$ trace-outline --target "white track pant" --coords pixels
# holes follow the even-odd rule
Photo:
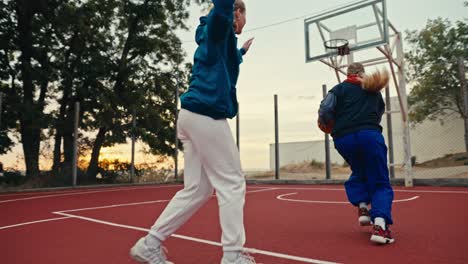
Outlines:
[[[183,142],[185,163],[184,176],[184,189],[177,192],[158,219],[152,227],[150,233],[163,241],[176,231],[180,227],[207,201],[211,198],[214,188],[216,192],[219,208],[220,220],[222,231],[222,243],[224,251],[237,251],[242,249],[245,242],[245,236],[243,216],[245,197],[246,183],[241,168],[239,153],[226,119],[217,120],[182,109],[179,114],[178,125],[178,137]]]

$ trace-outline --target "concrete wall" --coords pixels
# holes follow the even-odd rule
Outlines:
[[[280,167],[289,164],[300,163],[304,161],[310,161],[314,160],[320,162],[325,162],[325,147],[323,139],[322,141],[310,141],[300,142],[280,143],[280,152],[279,156],[280,162]],[[332,141],[330,145],[331,151],[330,158],[332,163],[343,164],[344,160],[334,148]],[[270,143],[270,169],[274,171],[275,165],[275,145]]]
[[[445,117],[443,123],[439,121],[427,121],[410,128],[410,135],[412,156],[415,156],[418,163],[442,157],[448,154],[459,153],[465,151],[464,135],[464,127],[463,118],[454,115]],[[312,141],[280,143],[280,166],[314,160],[321,162],[325,162],[325,147],[324,140]],[[393,136],[394,156],[396,164],[402,164],[404,155],[403,148],[402,119],[400,113],[392,113]],[[331,153],[331,159],[332,163],[343,164],[344,161],[334,148],[332,139],[330,143]],[[274,144],[270,144],[270,169],[273,170],[275,165]],[[387,127],[386,116],[384,115],[382,123],[384,137],[388,146]],[[394,96],[391,101],[393,110],[399,109],[398,99]]]

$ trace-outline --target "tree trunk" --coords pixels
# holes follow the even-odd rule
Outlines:
[[[33,127],[32,122],[28,122],[21,119],[21,137],[24,155],[26,168],[26,176],[30,177],[34,177],[39,175],[39,158],[40,136],[40,130],[31,128]]]
[[[105,138],[105,135],[107,131],[105,128],[100,128],[95,140],[92,152],[90,163],[87,170],[87,174],[86,175],[88,180],[94,179],[96,176],[98,172],[98,167],[99,157],[100,151],[104,142]]]
[[[130,53],[132,41],[136,35],[139,21],[140,21],[140,16],[136,14],[129,23],[129,27],[127,37],[123,49],[119,62],[118,72],[114,84],[113,89],[120,97],[123,87],[123,81],[127,78],[126,74],[129,53]],[[91,159],[87,170],[86,177],[90,180],[95,178],[97,174],[98,170],[98,166],[100,151],[105,140],[105,135],[108,129],[103,125],[99,130],[98,134],[94,143]],[[144,7],[148,6],[149,0],[145,0],[143,4]],[[122,98],[125,100],[126,98]]]
[[[81,53],[83,52],[79,52],[76,58],[68,68],[71,54],[76,51],[77,45],[78,32],[75,31],[70,41],[70,47],[66,53],[66,57],[64,65],[67,65],[68,76],[64,83],[63,88],[63,95],[60,101],[60,112],[55,125],[56,133],[55,137],[54,156],[53,170],[55,175],[58,175],[61,165],[61,144],[65,134],[65,127],[69,126],[73,126],[73,120],[70,121],[70,118],[66,119],[67,110],[67,106],[72,105],[70,101],[70,97],[72,93],[73,78],[73,72],[76,66],[81,59]],[[66,147],[64,145],[64,152]],[[68,149],[67,149],[67,151],[73,151]],[[68,113],[70,116],[70,111]]]
[[[61,133],[60,133],[58,128],[56,128],[56,132],[54,142],[54,143],[53,164],[52,169],[54,176],[58,176],[60,172],[61,156],[61,148],[62,138]]]
[[[63,164],[62,173],[65,177],[67,184],[72,183],[72,171],[74,154],[73,150],[73,146],[74,134],[73,136],[74,128],[74,112],[73,103],[69,102],[69,104],[67,108],[67,112],[64,125],[63,126],[63,132],[62,136],[63,140],[63,146],[64,160]]]
[[[54,157],[53,170],[55,175],[59,175],[59,171],[61,167],[61,148],[62,140],[65,135],[65,127],[72,126],[73,123],[67,121],[66,115],[67,107],[70,104],[69,99],[70,88],[64,88],[64,94],[61,100],[60,105],[60,111],[59,116],[55,124],[56,134],[55,134]],[[66,147],[64,145],[64,152]]]
[[[40,126],[37,126],[37,109],[34,103],[34,87],[32,77],[32,67],[31,62],[33,46],[32,45],[32,22],[33,12],[28,5],[28,1],[17,1],[16,11],[18,16],[18,31],[19,43],[21,54],[20,59],[21,79],[23,86],[23,100],[21,104],[20,114],[21,138],[23,147],[27,176],[37,176],[39,173],[39,157],[40,135]]]

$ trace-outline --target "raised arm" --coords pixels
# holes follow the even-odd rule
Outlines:
[[[234,4],[235,0],[213,0],[214,7],[208,16],[208,38],[213,41],[219,41],[225,39],[229,31],[229,29],[233,27],[233,20]]]

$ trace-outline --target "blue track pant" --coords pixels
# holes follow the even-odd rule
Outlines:
[[[387,162],[387,148],[383,136],[379,131],[369,130],[363,130],[338,138],[334,139],[335,148],[347,162],[351,167],[352,173],[345,186],[348,199],[354,206],[358,206],[360,202],[370,203],[372,208],[370,211],[372,222],[377,217],[385,218],[386,224],[392,224],[393,222],[391,213],[393,197],[393,190],[390,183]]]

